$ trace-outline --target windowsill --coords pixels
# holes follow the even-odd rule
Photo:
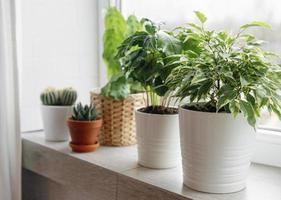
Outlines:
[[[112,189],[115,195],[114,200],[127,196],[123,199],[137,199],[136,196],[141,195],[143,199],[184,200],[184,199],[203,200],[265,200],[263,199],[278,200],[281,198],[281,168],[272,167],[256,164],[252,164],[249,176],[247,182],[247,188],[239,192],[230,194],[210,194],[198,192],[188,188],[182,184],[182,175],[181,167],[163,170],[155,170],[142,167],[137,164],[137,153],[136,146],[124,147],[100,147],[96,152],[80,154],[71,152],[67,142],[60,142],[58,143],[45,141],[44,136],[42,132],[35,132],[33,133],[23,134],[23,167],[62,184],[68,184],[77,178],[77,184],[85,182],[93,178],[94,183],[97,179],[97,175],[92,176],[95,170],[100,169],[99,173],[104,174],[102,178],[108,174],[112,175],[113,179],[104,183],[104,187],[100,186],[102,191],[109,184],[113,184]],[[75,170],[80,170],[76,177]],[[110,191],[107,191],[107,197]],[[86,174],[84,178],[83,172]],[[123,184],[122,188],[119,184]],[[66,173],[72,173],[71,175]]]

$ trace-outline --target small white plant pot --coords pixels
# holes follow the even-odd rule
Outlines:
[[[72,106],[53,106],[41,105],[41,110],[43,123],[45,136],[45,139],[49,141],[57,141],[57,142],[61,141],[65,141],[69,139],[69,135],[67,125],[67,120],[71,115]]]
[[[136,110],[136,128],[138,148],[138,160],[139,164],[145,167],[158,169],[171,168],[176,167],[180,162],[180,146],[179,133],[178,118],[178,114],[154,114],[144,113]]]
[[[249,125],[241,113],[235,118],[229,113],[216,113],[192,111],[179,107],[179,113],[180,127],[181,147],[183,170],[183,180],[185,185],[193,189],[204,192],[213,193],[229,193],[239,191],[246,187],[246,178],[248,174],[253,147],[255,140],[255,133],[254,128]]]

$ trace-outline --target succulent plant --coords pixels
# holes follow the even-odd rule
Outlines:
[[[43,105],[58,105],[59,103],[59,95],[60,97],[58,90],[56,90],[56,89],[52,87],[49,87],[47,88],[41,93],[40,98]]]
[[[80,103],[79,103],[74,107],[73,108],[73,113],[72,118],[73,120],[84,121],[91,121],[96,120],[97,116],[97,114],[95,106],[91,104],[90,106],[88,105],[84,105],[84,106]]]
[[[52,87],[48,87],[41,93],[40,98],[43,105],[57,105],[66,106],[73,105],[75,102],[77,98],[77,92],[73,88],[69,87],[68,88],[60,89],[59,90]]]
[[[72,89],[74,88],[68,87],[70,88],[64,88],[64,89],[60,91],[60,101],[61,105],[73,105],[75,102],[77,98],[77,94],[76,90]]]

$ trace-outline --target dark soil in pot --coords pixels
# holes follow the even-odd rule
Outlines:
[[[149,107],[144,107],[139,109],[138,111],[145,113],[156,114],[178,114],[178,108],[171,107],[157,106],[147,106]]]
[[[189,110],[203,112],[210,112],[214,113],[218,111],[216,111],[216,106],[210,103],[200,102],[196,103],[192,103],[183,105],[182,108]],[[226,109],[225,108],[224,106],[223,108],[222,108],[217,112],[222,113],[230,113],[230,111]]]

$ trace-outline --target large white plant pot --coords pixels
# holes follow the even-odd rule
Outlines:
[[[234,119],[230,113],[213,113],[192,111],[181,108],[179,110],[180,128],[181,146],[183,170],[183,179],[185,185],[196,190],[211,193],[229,193],[241,190],[246,187],[246,178],[248,173],[255,135],[255,131],[247,122],[241,114],[240,114]]]
[[[164,168],[169,168],[176,167],[180,162],[180,146],[179,133],[178,118],[178,114],[167,115],[155,114],[150,114],[136,111],[136,126],[138,149],[138,160],[139,164],[145,167],[161,169]]]
[[[66,122],[69,117],[71,116],[71,112],[72,106],[53,106],[41,105],[42,118],[43,122],[45,136],[46,140],[51,141],[65,141],[69,139],[69,135],[67,126]]]

